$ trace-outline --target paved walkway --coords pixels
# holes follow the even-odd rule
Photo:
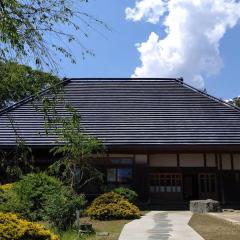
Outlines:
[[[186,211],[178,211],[174,212],[168,211],[167,212],[163,211],[151,211],[140,219],[131,222],[125,225],[120,235],[119,240],[203,240],[203,238],[194,231],[188,224],[191,217],[191,213]]]

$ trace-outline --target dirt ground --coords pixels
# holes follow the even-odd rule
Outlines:
[[[206,240],[240,240],[240,225],[238,224],[234,224],[223,219],[218,218],[209,214],[194,214],[190,220],[188,224]]]

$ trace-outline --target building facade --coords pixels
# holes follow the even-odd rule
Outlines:
[[[159,204],[169,202],[175,203],[180,202],[186,202],[193,199],[206,199],[210,198],[220,200],[224,203],[240,203],[240,113],[239,109],[194,88],[186,84],[180,79],[69,79],[64,82],[64,97],[66,101],[73,105],[80,115],[84,131],[102,141],[107,150],[105,156],[94,159],[96,165],[103,173],[108,190],[116,186],[127,186],[136,190],[143,202]],[[43,168],[48,165],[52,158],[49,152],[50,147],[56,145],[55,136],[46,135],[44,129],[44,118],[42,113],[37,111],[32,103],[33,99],[29,98],[4,110],[0,114],[0,145],[2,149],[11,149],[16,143],[16,132],[36,153],[36,160]],[[59,111],[64,114],[59,105]],[[14,121],[14,129],[11,125]]]

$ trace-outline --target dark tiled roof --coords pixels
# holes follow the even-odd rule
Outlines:
[[[81,116],[84,129],[91,135],[99,138],[107,145],[177,145],[222,144],[226,145],[233,144],[240,144],[240,110],[221,101],[196,90],[176,79],[70,79],[64,87],[65,100],[73,104]],[[43,115],[35,110],[29,98],[21,103],[3,111],[0,115],[0,145],[11,145],[15,144],[15,134],[8,117],[9,114],[13,118],[16,126],[17,133],[30,145],[47,145],[54,144],[54,136],[47,136],[44,134],[43,119]]]

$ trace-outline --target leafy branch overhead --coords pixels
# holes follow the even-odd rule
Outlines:
[[[62,86],[58,84],[61,82],[59,78],[49,73],[43,72],[38,70],[34,70],[30,67],[12,62],[4,63],[0,61],[0,77],[1,81],[0,88],[0,109],[1,109],[21,100],[31,95],[37,96],[42,90],[52,87],[50,88],[57,93],[61,89],[52,88],[55,86]]]
[[[57,120],[59,127],[55,129],[56,133],[58,137],[57,146],[51,149],[51,152],[61,158],[50,167],[50,171],[56,175],[62,180],[68,184],[74,189],[78,190],[82,190],[87,184],[95,180],[102,181],[102,175],[95,167],[93,163],[93,159],[94,155],[99,157],[104,151],[104,147],[101,142],[97,139],[88,135],[82,128],[80,118],[77,112],[72,107],[68,105],[67,109],[69,116],[59,118]]]
[[[37,66],[47,66],[52,67],[56,66],[55,56],[57,52],[61,53],[64,57],[69,58],[72,62],[76,62],[68,45],[70,42],[76,42],[80,47],[83,57],[87,54],[94,54],[82,44],[82,37],[87,39],[89,30],[95,31],[100,33],[99,28],[109,29],[109,27],[102,21],[83,11],[83,3],[87,3],[87,0],[23,0],[0,0],[0,60],[5,62],[10,60],[20,62],[26,62],[27,58],[31,63],[33,58]]]

